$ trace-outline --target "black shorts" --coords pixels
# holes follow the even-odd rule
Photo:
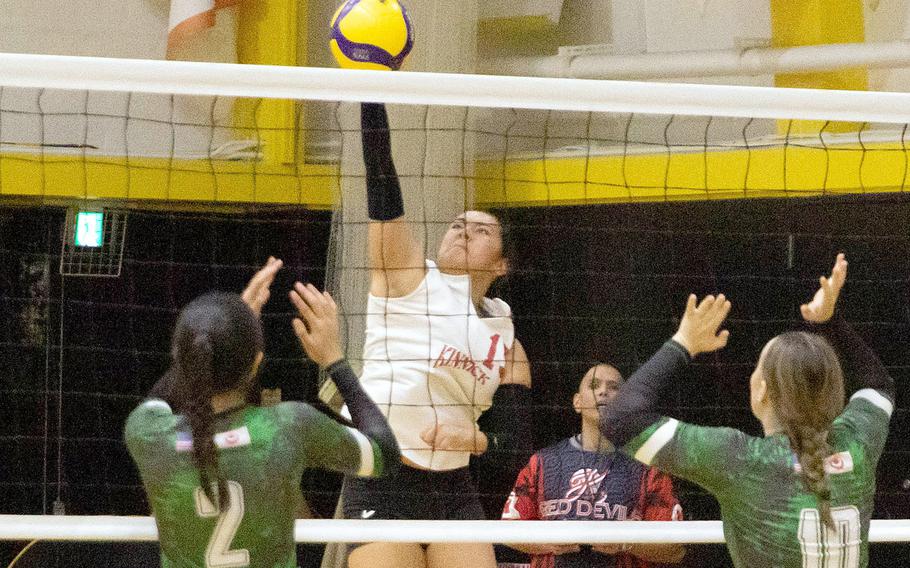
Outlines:
[[[476,487],[467,467],[448,471],[429,471],[402,465],[397,475],[383,478],[368,478],[346,477],[342,493],[344,517],[348,519],[444,520],[483,520],[485,515],[480,503]]]

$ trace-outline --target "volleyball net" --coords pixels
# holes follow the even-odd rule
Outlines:
[[[286,397],[316,400],[316,370],[305,365],[287,323],[292,311],[282,292],[296,278],[323,283],[340,299],[348,355],[356,368],[362,356],[368,282],[366,215],[358,101],[389,102],[393,146],[408,217],[431,259],[447,224],[469,207],[496,211],[517,245],[511,274],[496,290],[513,308],[516,333],[529,355],[534,388],[531,431],[536,449],[568,437],[579,429],[571,399],[586,368],[607,361],[628,375],[671,335],[687,293],[725,292],[734,302],[731,345],[717,356],[700,361],[663,401],[668,414],[693,422],[758,430],[749,414],[747,378],[764,341],[798,321],[798,310],[839,249],[847,251],[852,269],[843,309],[904,388],[910,378],[910,319],[905,290],[910,277],[907,125],[910,121],[910,94],[379,72],[0,54],[0,251],[6,258],[1,306],[8,325],[0,338],[5,373],[0,388],[13,405],[13,419],[0,441],[16,457],[2,465],[0,513],[40,514],[59,502],[68,513],[147,514],[139,480],[119,439],[123,420],[167,365],[170,327],[183,303],[212,287],[237,290],[269,254],[288,260],[266,312],[268,387],[281,387]],[[506,523],[469,525],[300,521],[297,537],[321,542],[355,540],[378,530],[414,538],[425,525],[427,540],[528,541],[533,532],[539,542],[720,542],[719,524],[659,526],[631,522],[602,533],[582,522],[567,528],[525,528]],[[135,528],[138,539],[155,538],[149,519],[36,518],[0,517],[3,539],[66,538],[67,531]],[[910,516],[904,453],[894,435],[881,461],[875,516],[890,520]],[[527,452],[503,448],[499,458],[474,463],[489,518],[500,512]],[[697,488],[679,482],[677,489],[688,519],[718,519],[716,503]],[[331,515],[338,479],[305,479],[305,492],[320,514]],[[876,520],[870,538],[876,542],[909,541],[905,522]],[[904,408],[894,412],[893,432],[910,428]],[[75,238],[98,235],[100,247]]]

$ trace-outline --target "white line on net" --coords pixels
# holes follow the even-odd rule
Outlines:
[[[391,72],[294,67],[0,53],[0,87],[15,87],[206,95],[344,101],[368,101],[395,103],[510,108],[528,108],[581,111],[765,118],[782,118],[894,123],[910,123],[910,93],[872,92],[756,87],[448,74],[413,72]]]
[[[357,520],[297,520],[295,530],[296,542],[381,542],[590,543],[724,543],[721,521],[642,522],[618,522],[605,525],[603,521],[550,522],[544,521],[424,521]],[[0,540],[33,540],[121,542],[128,541],[157,541],[157,531],[154,519],[150,517],[0,515]],[[910,520],[873,520],[870,527],[869,542],[910,542]]]

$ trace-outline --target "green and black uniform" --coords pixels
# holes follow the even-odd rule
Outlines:
[[[716,497],[720,505],[726,543],[735,566],[778,568],[855,568],[868,566],[868,533],[874,498],[876,467],[887,437],[889,420],[893,407],[893,381],[873,353],[839,317],[829,325],[815,327],[839,350],[847,379],[860,384],[841,415],[834,421],[828,439],[832,452],[825,465],[831,490],[831,508],[838,532],[827,530],[821,520],[815,495],[805,487],[799,472],[799,462],[784,433],[758,438],[730,428],[701,427],[651,413],[658,388],[690,361],[686,350],[671,340],[627,382],[633,387],[621,389],[614,403],[602,414],[602,427],[606,436],[625,445],[624,450],[640,461],[701,485]]]
[[[344,373],[348,388],[339,387],[352,409],[352,418],[359,429],[347,427],[304,403],[285,402],[269,408],[247,405],[216,415],[213,422],[220,471],[228,486],[230,505],[223,513],[204,495],[192,457],[192,438],[185,417],[174,413],[168,403],[159,399],[148,399],[132,412],[124,428],[127,446],[138,467],[158,526],[163,567],[241,568],[246,566],[295,568],[297,564],[293,525],[301,499],[300,480],[304,469],[321,468],[359,476],[379,476],[399,463],[397,446],[385,420],[357,386],[356,378],[345,363],[331,367],[333,379]]]

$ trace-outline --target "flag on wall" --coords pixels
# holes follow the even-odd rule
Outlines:
[[[167,44],[167,59],[173,59],[176,52],[186,44],[189,39],[203,31],[213,27],[215,23],[215,13],[219,9],[237,5],[242,0],[171,0],[170,7]]]

